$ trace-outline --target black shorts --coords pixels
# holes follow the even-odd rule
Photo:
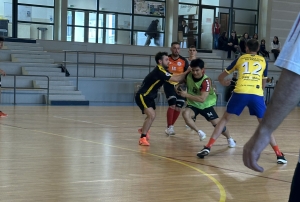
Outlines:
[[[199,113],[201,115],[208,121],[214,120],[218,118],[219,118],[213,107],[213,106],[203,109],[199,109],[193,106],[189,105],[187,105],[186,108],[190,108],[195,114],[195,119]]]
[[[168,99],[168,104],[169,106],[173,105],[177,105],[175,106],[182,108],[184,105],[186,100],[187,99],[177,94],[175,90],[174,85],[167,82],[166,82],[163,87],[164,87],[164,91],[166,95],[167,101]]]
[[[300,198],[300,191],[299,193],[300,187],[300,164],[299,161],[295,170],[291,186],[291,189],[289,198],[289,202],[298,202]]]
[[[151,108],[156,109],[155,100],[144,96],[141,94],[137,93],[135,97],[136,104],[138,105],[142,112],[143,115],[144,113],[144,109]]]

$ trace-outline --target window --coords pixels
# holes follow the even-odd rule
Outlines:
[[[231,7],[231,0],[202,0],[202,5],[205,5],[218,6]],[[241,2],[243,2],[242,0]]]
[[[99,9],[99,11],[110,11],[122,13],[132,13],[132,0],[100,0]]]
[[[39,5],[46,6],[50,6],[54,7],[54,0],[18,0],[18,3],[21,4],[26,4]]]
[[[68,8],[74,8],[90,10],[97,10],[97,0],[87,0],[85,1],[81,0],[68,0]]]
[[[241,0],[243,1],[238,0],[234,0],[233,7],[235,8],[239,8],[250,9],[257,10],[258,6],[258,0]]]
[[[257,12],[255,11],[239,10],[234,10],[233,12],[234,18],[234,22],[237,23],[243,23],[256,24],[257,22]]]
[[[18,3],[18,36],[16,37],[23,38],[38,39],[49,40],[53,40],[54,24],[54,0],[46,0],[42,1],[36,0],[19,0]]]
[[[199,0],[179,0],[179,3],[186,3],[195,4],[199,4]]]

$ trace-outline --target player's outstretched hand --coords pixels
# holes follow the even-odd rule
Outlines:
[[[258,159],[259,160],[261,152],[256,149],[254,149],[255,143],[251,138],[244,146],[243,151],[243,161],[245,166],[255,171],[259,172],[263,172],[265,170],[262,167],[257,164]]]

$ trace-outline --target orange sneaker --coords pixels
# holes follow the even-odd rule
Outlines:
[[[0,112],[0,117],[6,117],[9,116],[1,111]]]
[[[149,140],[150,140],[150,131],[149,129],[146,135],[146,139]],[[138,131],[141,135],[142,133],[142,128],[138,129]]]
[[[147,140],[146,137],[142,137],[144,138],[140,138],[139,141],[139,145],[144,146],[150,146],[150,144]]]

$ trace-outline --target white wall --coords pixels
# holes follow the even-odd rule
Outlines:
[[[272,6],[270,10],[271,14],[269,21],[269,26],[270,33],[268,38],[269,42],[267,42],[269,46],[274,36],[278,36],[281,43],[281,45],[283,45],[298,14],[300,10],[300,0],[284,0],[286,1],[278,0],[272,0]]]

